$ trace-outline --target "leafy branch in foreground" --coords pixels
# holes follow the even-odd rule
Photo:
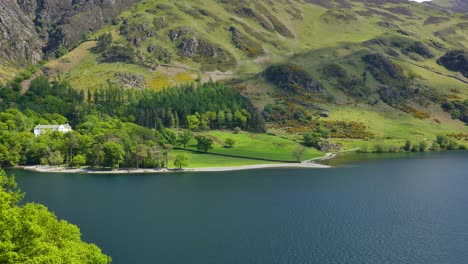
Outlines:
[[[102,253],[100,249],[95,245],[86,243],[82,241],[80,231],[78,227],[63,220],[58,220],[56,216],[43,205],[32,203],[28,203],[23,206],[18,205],[24,195],[19,191],[13,176],[8,177],[4,171],[0,169],[0,263],[8,264],[25,263],[75,263],[106,264],[111,262],[111,258]]]

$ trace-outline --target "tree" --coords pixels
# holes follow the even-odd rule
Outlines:
[[[169,144],[164,144],[163,148],[164,150],[163,155],[166,169],[168,168],[169,154],[169,153],[173,148],[173,146]]]
[[[67,146],[69,153],[67,157],[67,163],[71,163],[73,159],[73,151],[80,146],[79,142],[80,134],[74,131],[72,131],[65,134],[65,145]]]
[[[123,148],[119,143],[115,142],[107,142],[103,144],[104,160],[104,165],[113,168],[111,169],[115,169],[119,168],[120,164],[124,159],[124,155],[125,153]]]
[[[50,151],[47,158],[48,164],[52,166],[58,166],[63,164],[64,162],[64,158],[61,153],[60,151]]]
[[[459,147],[457,141],[452,138],[449,137],[445,135],[438,135],[435,142],[439,144],[441,149],[444,150],[454,150],[458,148]]]
[[[297,147],[293,149],[292,154],[295,159],[299,162],[301,162],[304,156],[307,149],[303,146],[302,145],[298,145]]]
[[[187,116],[188,128],[189,129],[193,131],[199,130],[200,128],[200,119],[198,113],[194,114],[196,115],[191,115]]]
[[[86,157],[85,157],[82,155],[76,155],[73,159],[71,163],[71,166],[74,167],[80,167],[86,164]]]
[[[419,144],[419,151],[421,152],[425,152],[427,150],[428,146],[427,142],[425,141],[421,141]]]
[[[139,169],[139,166],[141,162],[142,161],[147,158],[148,158],[148,154],[149,150],[147,146],[142,144],[140,144],[138,145],[132,149],[131,154],[131,155],[135,161],[136,168]]]
[[[216,122],[217,120],[218,128],[220,128],[221,129],[226,120],[226,116],[224,111],[219,111],[217,115]]]
[[[213,148],[213,143],[214,143],[212,139],[208,137],[202,136],[196,136],[197,144],[197,149],[201,151],[207,152],[211,149]]]
[[[306,146],[319,148],[321,146],[319,146],[323,135],[317,132],[307,132],[303,134],[303,141]]]
[[[159,145],[155,145],[149,148],[149,155],[150,163],[152,163],[153,167],[158,169],[164,166],[164,164],[162,164],[162,157],[161,148]]]
[[[102,48],[106,48],[112,44],[113,42],[113,37],[111,32],[108,32],[110,33],[100,35],[97,39],[98,41],[97,46],[101,47]]]
[[[30,203],[20,206],[19,205],[24,195],[17,189],[14,177],[8,177],[3,170],[0,170],[0,228],[1,240],[0,263],[10,264],[21,263],[73,263],[106,264],[111,262],[111,258],[103,254],[99,248],[93,244],[88,244],[82,241],[80,231],[78,227],[63,220],[59,221],[56,216],[52,213],[43,205]]]
[[[404,150],[408,152],[412,150],[413,146],[412,147],[412,142],[409,140],[408,139],[405,143],[404,147],[403,148]]]
[[[95,166],[101,166],[103,157],[104,157],[103,145],[101,143],[97,143],[93,145],[90,155],[93,158],[90,160],[87,161],[92,161],[90,165]]]
[[[189,156],[187,154],[183,153],[178,155],[177,155],[175,160],[173,164],[180,169],[183,169],[181,168],[185,167],[189,166]]]
[[[234,115],[234,120],[236,123],[238,125],[245,129],[248,120],[248,116],[247,115],[246,116],[244,111],[236,111]]]
[[[227,148],[231,148],[235,145],[236,141],[234,139],[230,138],[226,138],[225,142],[224,143]]]
[[[193,137],[193,133],[192,132],[188,130],[184,130],[183,132],[179,134],[179,143],[182,144],[184,149],[186,148],[186,146]]]

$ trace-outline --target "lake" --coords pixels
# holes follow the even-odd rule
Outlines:
[[[318,263],[324,264],[359,263],[438,263],[466,263],[468,259],[468,152],[419,154],[404,157],[400,155],[370,161],[364,158],[358,162],[329,169],[278,169],[214,173],[190,173],[143,175],[83,175],[45,174],[16,170],[17,179],[23,191],[27,192],[26,200],[45,204],[61,218],[66,219],[80,227],[85,241],[94,242],[113,258],[113,263],[213,264]]]

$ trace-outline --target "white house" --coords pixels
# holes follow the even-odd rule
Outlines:
[[[52,125],[37,125],[34,129],[34,133],[36,137],[42,134],[44,134],[50,131],[58,131],[64,133],[66,133],[73,130],[72,129],[71,126],[67,123],[68,124]]]

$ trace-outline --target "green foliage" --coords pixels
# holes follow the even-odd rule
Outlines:
[[[468,78],[468,52],[465,50],[451,50],[453,51],[449,51],[440,58],[437,61],[437,63],[443,66],[452,71],[460,72],[463,75]]]
[[[61,57],[67,54],[68,52],[68,51],[67,47],[62,45],[62,46],[59,47],[57,51],[57,56],[60,57]]]
[[[95,245],[82,242],[79,228],[63,220],[58,220],[56,216],[47,210],[47,208],[39,204],[28,203],[21,206],[19,204],[23,196],[16,187],[16,183],[13,177],[7,177],[4,171],[0,169],[0,239],[1,243],[0,256],[0,263],[10,264],[23,263],[76,263],[103,264],[111,262],[111,258],[103,254],[99,248]]]
[[[64,158],[61,153],[61,152],[57,150],[55,151],[50,151],[47,157],[47,161],[49,165],[54,166],[58,166],[63,164],[64,162]]]
[[[297,147],[293,149],[292,154],[295,159],[299,162],[301,162],[306,152],[306,148],[304,146],[300,145],[297,146]]]
[[[409,99],[413,92],[410,88],[410,81],[405,75],[402,67],[394,63],[382,54],[375,53],[373,54],[368,54],[362,57],[363,61],[367,63],[367,69],[377,81],[384,85],[379,89],[380,98],[385,102],[389,104],[396,104],[401,103]]]
[[[307,132],[302,135],[303,137],[303,142],[306,146],[319,148],[320,144],[322,140],[322,134],[318,132]]]
[[[115,169],[119,168],[120,164],[124,159],[124,155],[125,153],[123,148],[119,143],[113,142],[107,142],[103,144],[104,161],[103,159],[103,163],[105,167],[106,166],[113,168],[111,169]]]
[[[365,82],[365,78],[361,78],[356,76],[349,76],[344,68],[337,64],[328,64],[323,68],[323,72],[325,76],[331,79],[336,80],[336,86],[346,94],[350,96],[359,100],[362,99],[366,99],[370,96],[370,91]]]
[[[182,144],[184,149],[186,148],[186,146],[189,142],[194,136],[192,132],[189,130],[184,130],[183,132],[179,133],[178,140],[179,138],[179,143]],[[190,124],[189,127],[190,129]]]
[[[183,153],[178,155],[177,155],[173,164],[180,169],[182,169],[184,167],[188,167],[189,165],[189,156],[187,154]]]
[[[411,141],[409,140],[407,140],[403,148],[405,151],[410,152],[412,150],[413,146]]]
[[[207,152],[214,147],[213,146],[214,143],[212,139],[208,137],[202,136],[196,136],[195,138],[197,142],[197,149],[201,151]]]
[[[229,30],[231,31],[232,35],[232,41],[234,45],[235,46],[239,49],[243,51],[247,56],[251,57],[255,57],[263,55],[265,51],[264,50],[262,46],[258,43],[252,40],[248,37],[242,34],[237,28],[233,27],[232,26]]]
[[[422,141],[419,143],[418,150],[420,152],[424,152],[428,149],[428,145],[426,141]]]
[[[115,62],[121,62],[134,63],[135,61],[135,52],[130,46],[114,45],[110,45],[101,55],[101,61],[110,63]]]
[[[456,150],[460,148],[460,146],[455,139],[445,135],[438,135],[435,142],[439,145],[441,150]]]
[[[109,47],[113,42],[113,37],[111,32],[106,33],[108,34],[103,34],[98,37],[97,40],[98,41],[97,45],[101,48],[105,49]]]
[[[325,92],[324,88],[320,85],[318,81],[314,78],[300,66],[291,64],[287,64],[283,65],[271,66],[265,70],[264,74],[268,81],[273,83],[284,90],[296,93],[306,92],[316,94],[324,94]]]
[[[169,50],[157,45],[149,45],[147,49],[148,53],[152,56],[158,61],[162,63],[168,64],[171,63],[173,57]]]
[[[74,156],[71,164],[74,167],[80,167],[86,164],[86,157],[82,155],[78,155]]]
[[[236,143],[236,141],[235,140],[231,138],[227,138],[224,142],[225,146],[228,148],[232,148]]]
[[[454,119],[458,119],[466,123],[468,123],[468,98],[467,100],[461,101],[462,100],[447,101],[442,104],[442,109],[443,107],[444,111],[449,112]]]

